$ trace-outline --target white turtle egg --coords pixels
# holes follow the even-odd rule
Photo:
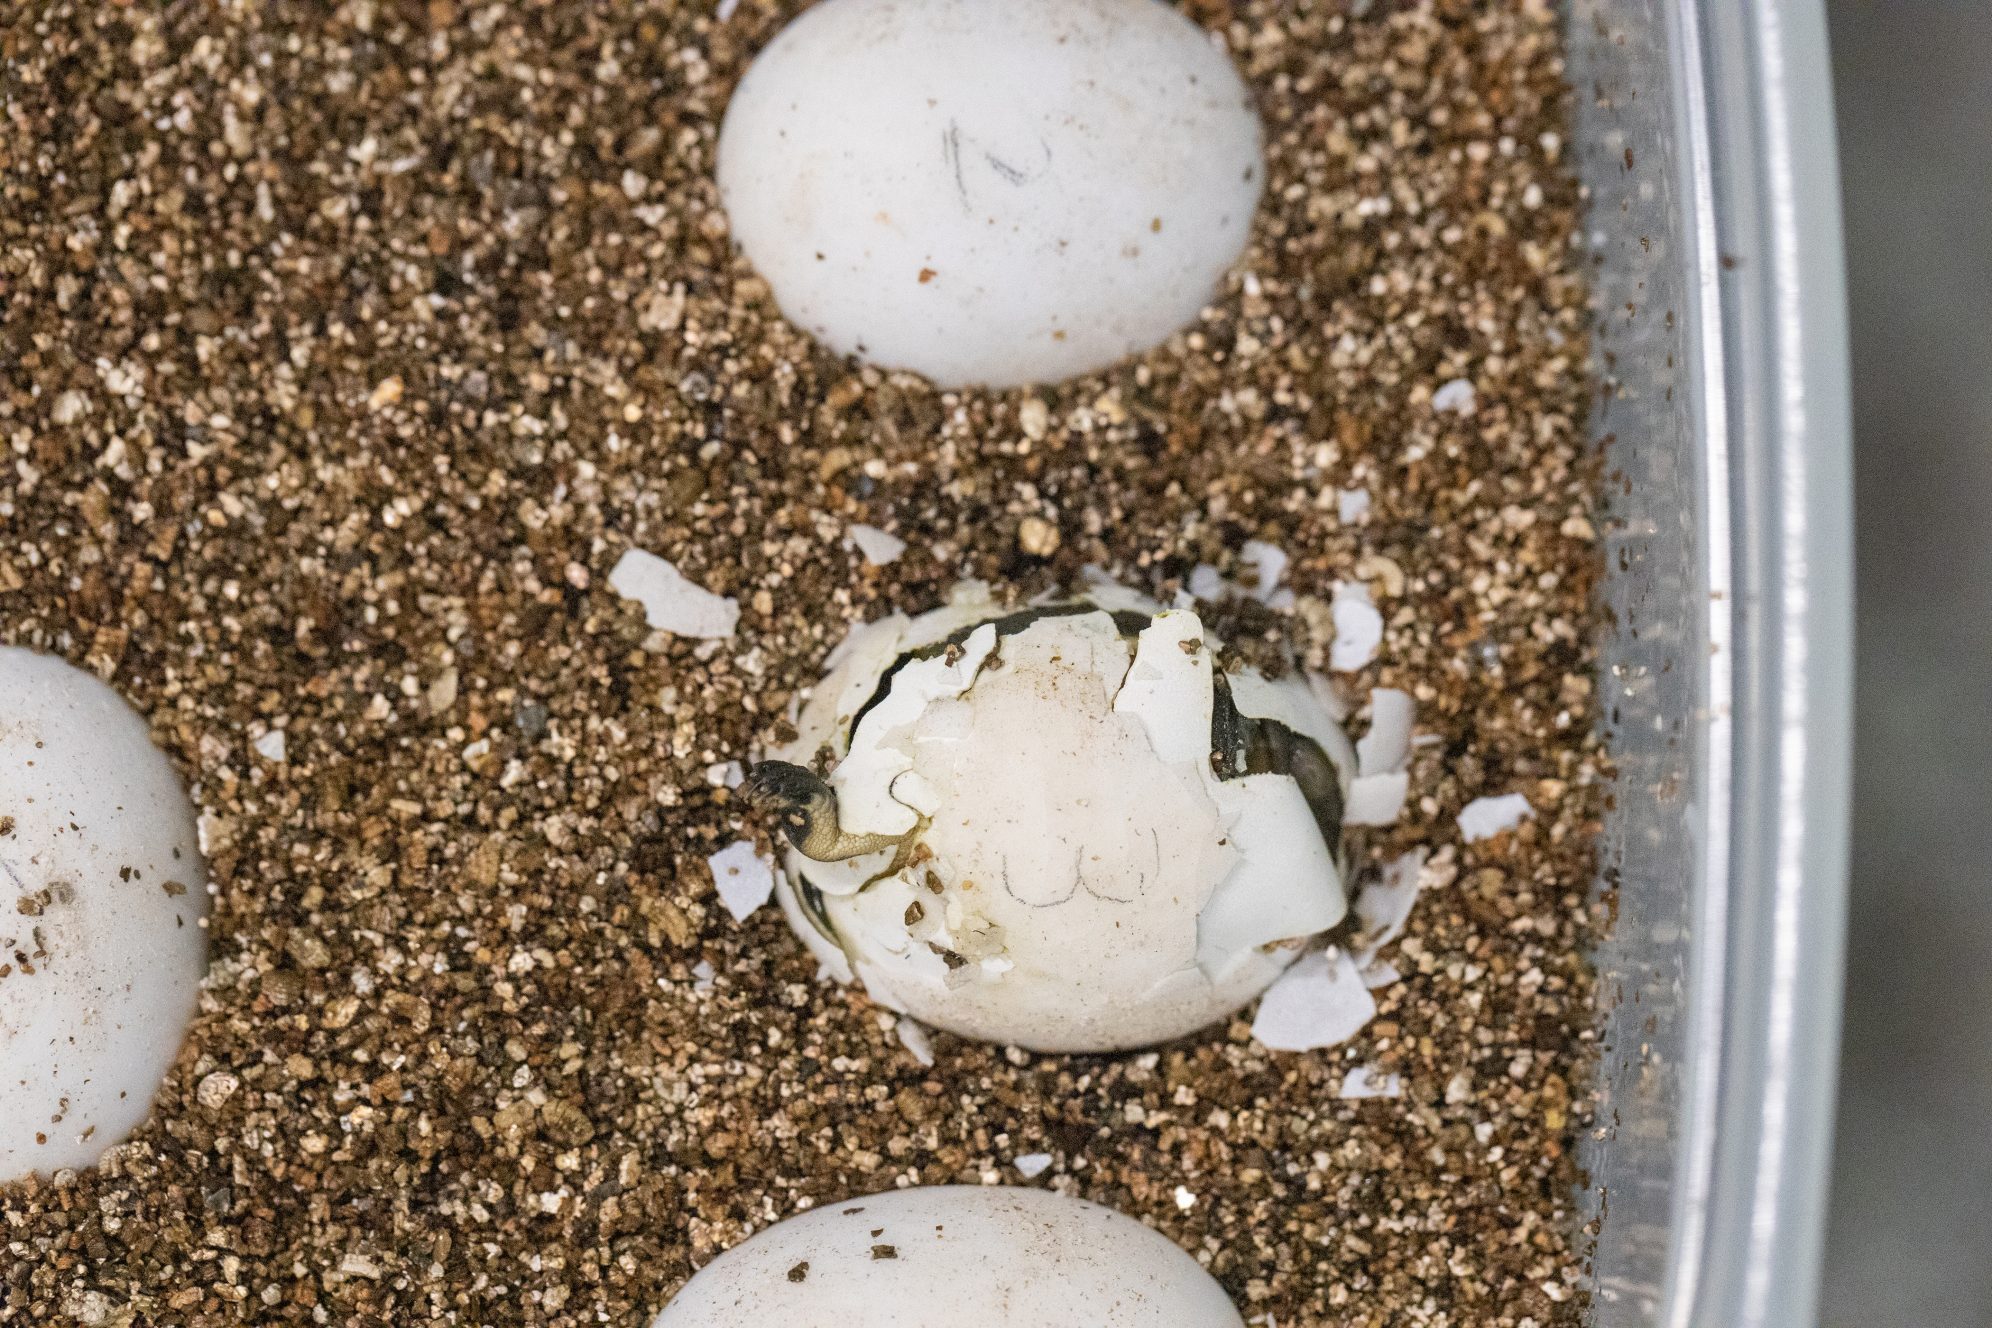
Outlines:
[[[933,1187],[908,1189],[820,1207],[762,1231],[703,1268],[657,1317],[652,1328],[760,1328],[764,1325],[852,1328],[1242,1328],[1242,1320],[1222,1289],[1188,1254],[1148,1227],[1110,1209],[1047,1191],[1024,1188]]]
[[[791,922],[835,977],[861,980],[875,1000],[926,1024],[977,1039],[1050,1051],[1105,1051],[1162,1043],[1221,1020],[1258,996],[1299,953],[1299,944],[1342,919],[1339,809],[1355,764],[1347,740],[1302,679],[1214,669],[1215,643],[1195,613],[1114,596],[1115,612],[1090,597],[1005,615],[976,588],[917,620],[894,616],[856,631],[798,717],[799,740],[749,777],[749,798],[779,814],[795,807],[798,787],[821,791],[814,814],[780,816],[793,845],[778,895]]]
[[[792,21],[754,61],[728,106],[718,149],[717,178],[733,234],[790,319],[840,353],[924,374],[943,386],[1019,384],[1078,376],[1155,345],[1197,317],[1245,246],[1263,181],[1260,123],[1246,88],[1217,40],[1161,0],[825,0]]]
[[[160,1081],[178,1053],[205,968],[206,880],[190,801],[165,756],[151,744],[144,722],[111,688],[58,659],[0,646],[0,1179],[89,1165],[144,1119]]]

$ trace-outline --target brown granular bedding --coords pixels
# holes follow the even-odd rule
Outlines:
[[[1573,1325],[1583,1316],[1573,1134],[1586,1125],[1594,838],[1604,794],[1593,710],[1596,455],[1583,430],[1587,325],[1558,21],[1542,0],[1189,0],[1190,12],[1226,35],[1265,112],[1271,182],[1250,253],[1195,329],[1113,372],[1038,392],[950,393],[836,360],[789,327],[730,243],[711,175],[718,116],[745,63],[796,5],[746,0],[723,22],[708,3],[6,3],[0,22],[0,640],[56,651],[106,676],[148,714],[201,805],[216,895],[208,994],[152,1122],[99,1169],[0,1191],[0,1324],[641,1324],[714,1253],[802,1205],[908,1183],[1019,1182],[1014,1157],[1050,1153],[1042,1183],[1128,1210],[1199,1254],[1256,1325]],[[1240,1021],[1156,1053],[1107,1059],[1029,1055],[936,1036],[937,1065],[921,1068],[861,991],[829,988],[771,907],[738,925],[718,905],[705,856],[756,827],[724,787],[723,768],[781,735],[783,710],[852,621],[930,606],[964,575],[1028,596],[1095,564],[1165,594],[1200,560],[1228,567],[1251,537],[1289,551],[1296,611],[1230,615],[1233,637],[1290,640],[1318,668],[1334,580],[1367,581],[1389,625],[1379,660],[1347,684],[1402,686],[1420,701],[1411,805],[1370,856],[1429,846],[1437,877],[1390,957],[1405,975],[1354,1043],[1314,1055],[1268,1053]],[[653,636],[605,577],[632,545],[741,603],[738,636],[706,644]],[[1512,792],[1537,810],[1513,835],[1466,845],[1452,818],[1469,799]],[[890,567],[869,567],[843,538],[852,521],[892,530],[911,545]],[[1364,1063],[1402,1075],[1402,1100],[1340,1101],[1342,1075]],[[1471,412],[1434,411],[1436,388],[1468,380]],[[1368,515],[1343,523],[1340,489],[1368,491]],[[281,763],[250,746],[272,727],[287,735]]]

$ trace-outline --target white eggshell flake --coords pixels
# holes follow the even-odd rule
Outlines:
[[[1439,414],[1449,412],[1465,415],[1473,414],[1475,406],[1476,394],[1472,382],[1463,378],[1455,378],[1442,384],[1434,391],[1431,401],[1432,409]]]
[[[1365,986],[1373,991],[1395,985],[1403,980],[1403,974],[1393,963],[1383,960],[1377,960],[1363,967],[1360,971]]]
[[[1410,754],[1412,728],[1415,718],[1415,703],[1409,694],[1396,689],[1380,688],[1371,692],[1371,726],[1369,732],[1356,743],[1359,775],[1380,774],[1404,770]]]
[[[1348,826],[1380,826],[1394,823],[1401,813],[1409,792],[1408,764],[1416,706],[1408,693],[1380,687],[1371,693],[1371,728],[1355,745],[1357,776],[1351,785],[1343,819]]]
[[[1401,1076],[1366,1065],[1357,1065],[1347,1072],[1337,1094],[1341,1100],[1350,1101],[1397,1098],[1402,1096]]]
[[[1027,1179],[1033,1179],[1042,1174],[1054,1164],[1054,1158],[1048,1153],[1031,1153],[1017,1156],[1012,1163],[1020,1175]]]
[[[1264,959],[1259,948],[1313,936],[1336,924],[1346,912],[1341,892],[1320,889],[1320,881],[1340,881],[1333,852],[1317,832],[1307,833],[1313,818],[1299,786],[1288,776],[1249,775],[1233,781],[1214,782],[1210,791],[1220,809],[1225,837],[1239,846],[1238,864],[1221,879],[1199,915],[1197,956],[1200,969],[1214,982],[1222,983]]]
[[[1195,319],[1245,245],[1263,181],[1260,125],[1244,85],[1218,41],[1160,0],[825,0],[790,23],[752,64],[729,105],[719,143],[717,177],[733,233],[789,318],[840,353],[924,374],[945,386],[1053,381],[1089,372],[1157,344]]]
[[[913,753],[901,739],[905,729],[924,721],[931,705],[961,696],[973,682],[983,662],[995,647],[998,633],[992,624],[985,624],[972,633],[961,652],[912,661],[899,671],[885,697],[863,717],[831,782],[839,796],[840,819],[845,829],[856,832],[901,835],[913,831],[920,819],[918,809],[893,795],[894,784],[914,767]],[[948,721],[966,718],[961,712],[943,710],[935,725],[913,738],[913,743],[959,744],[965,735],[950,735]],[[922,787],[933,802],[931,781],[923,776]]]
[[[1376,1014],[1376,1003],[1360,970],[1345,951],[1335,949],[1305,956],[1280,976],[1262,998],[1252,1029],[1255,1039],[1268,1048],[1285,1051],[1309,1051],[1337,1045],[1355,1036]]]
[[[628,550],[610,572],[609,585],[619,596],[636,602],[645,610],[646,622],[652,629],[692,639],[724,639],[734,635],[740,613],[735,600],[712,593],[685,577],[674,564],[642,549]]]
[[[1299,953],[1300,943],[1336,925],[1347,910],[1337,859],[1295,777],[1274,771],[1222,777],[1213,765],[1214,650],[1196,613],[1120,600],[1121,620],[1086,599],[1006,618],[984,602],[984,621],[961,621],[962,604],[937,611],[948,628],[936,633],[929,616],[875,626],[890,649],[855,640],[800,715],[800,739],[781,759],[826,770],[842,831],[905,837],[895,846],[842,862],[820,862],[791,851],[780,892],[785,913],[832,972],[861,979],[874,999],[927,1025],[981,1040],[1055,1051],[1104,1051],[1166,1042],[1222,1019],[1256,997]],[[1228,674],[1235,709],[1317,741],[1346,790],[1355,755],[1303,681]],[[924,640],[926,655],[902,660],[901,652]]]
[[[805,1328],[1227,1328],[1242,1328],[1243,1321],[1220,1286],[1186,1253],[1158,1233],[1110,1209],[1036,1188],[933,1187],[909,1189],[821,1206],[762,1231],[704,1267],[657,1317],[652,1328]]]
[[[20,649],[0,647],[0,1181],[90,1164],[144,1120],[159,1083],[178,1054],[206,966],[203,922],[209,901],[192,806],[165,756],[152,746],[141,718],[111,688],[66,663]]]
[[[1216,566],[1206,563],[1199,563],[1194,566],[1187,580],[1187,590],[1194,599],[1214,604],[1231,596],[1233,588]]]
[[[905,541],[879,528],[864,523],[852,523],[847,529],[847,537],[868,564],[875,566],[886,566],[896,561],[907,549]]]
[[[1190,601],[1211,603],[1250,598],[1280,612],[1291,611],[1296,603],[1294,591],[1280,586],[1290,563],[1290,556],[1277,546],[1264,541],[1248,540],[1239,548],[1237,577],[1229,579],[1212,564],[1197,563],[1186,578],[1185,587]]]
[[[896,1022],[895,1029],[897,1037],[916,1062],[925,1067],[935,1066],[935,1056],[927,1030],[917,1022],[901,1016]]]
[[[1457,819],[1463,837],[1468,843],[1484,840],[1511,830],[1533,815],[1533,809],[1523,794],[1512,793],[1498,796],[1476,798],[1461,809]]]
[[[767,902],[774,891],[774,874],[772,866],[760,856],[752,844],[744,841],[734,843],[708,858],[708,863],[721,903],[737,921],[743,921]]]
[[[1081,570],[1086,596],[1093,603],[1110,612],[1126,610],[1142,613],[1152,612],[1154,605],[1148,596],[1116,580],[1102,568],[1088,563]]]
[[[1250,582],[1242,587],[1253,597],[1274,608],[1290,608],[1293,601],[1292,591],[1281,589],[1280,585],[1290,561],[1289,556],[1280,548],[1264,541],[1249,540],[1240,549],[1240,560],[1252,573]]]
[[[1393,824],[1398,818],[1408,798],[1409,776],[1407,771],[1397,771],[1381,774],[1359,775],[1352,783],[1344,815],[1345,824],[1352,826],[1381,826]]]
[[[1385,864],[1380,873],[1365,885],[1357,897],[1355,910],[1360,929],[1351,952],[1358,967],[1368,968],[1382,948],[1402,934],[1421,890],[1423,869],[1427,854],[1423,849],[1414,849]]]
[[[1366,666],[1374,659],[1382,642],[1384,623],[1367,587],[1361,583],[1337,582],[1333,589],[1331,607],[1335,633],[1330,649],[1330,668],[1337,672],[1353,672]]]

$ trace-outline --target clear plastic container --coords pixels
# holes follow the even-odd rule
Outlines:
[[[1824,19],[1818,0],[1570,0],[1571,81],[1577,92],[1575,159],[1591,193],[1601,393],[1593,423],[1608,445],[1608,599],[1617,624],[1607,647],[1603,699],[1620,776],[1603,864],[1619,898],[1617,928],[1598,957],[1607,1007],[1600,1127],[1585,1149],[1599,1221],[1592,1322],[1602,1328],[1797,1328],[1814,1322],[1838,1040],[1851,682],[1851,483],[1839,205]]]

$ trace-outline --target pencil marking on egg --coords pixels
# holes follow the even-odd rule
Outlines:
[[[1003,862],[1000,874],[1005,892],[1026,907],[1038,910],[1054,909],[1070,903],[1077,898],[1084,885],[1084,879],[1075,857],[1074,875],[1068,889],[1057,898],[1040,900],[1026,898],[1016,890],[1011,881],[1007,860]]]
[[[1075,870],[1080,888],[1093,897],[1102,901],[1121,905],[1132,904],[1141,892],[1139,887],[1146,884],[1147,879],[1145,875],[1137,879],[1137,889],[1133,895],[1123,897],[1115,896],[1094,888],[1086,876],[1084,866],[1086,851],[1083,846],[1075,851]]]

